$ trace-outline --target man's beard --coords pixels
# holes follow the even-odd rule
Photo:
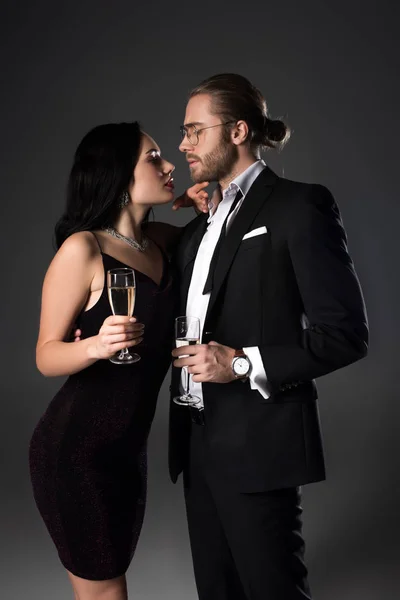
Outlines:
[[[211,152],[205,155],[201,159],[201,168],[191,173],[191,177],[194,182],[197,183],[204,181],[219,181],[224,179],[232,172],[234,165],[238,159],[238,150],[236,146],[222,139],[218,146]]]

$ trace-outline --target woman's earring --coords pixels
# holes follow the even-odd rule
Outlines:
[[[119,206],[121,209],[128,205],[130,201],[130,197],[128,191],[126,191],[122,193],[122,194],[119,201]]]

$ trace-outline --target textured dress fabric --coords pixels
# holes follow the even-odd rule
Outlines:
[[[175,296],[171,270],[165,256],[162,282],[158,285],[146,275],[136,270],[136,301],[134,313],[138,321],[145,324],[144,341],[132,349],[142,356],[140,361],[131,365],[116,365],[107,360],[100,360],[89,367],[69,377],[53,399],[35,429],[30,444],[30,469],[35,501],[47,528],[56,546],[62,564],[73,574],[86,579],[99,580],[111,579],[125,573],[133,557],[140,533],[145,510],[147,466],[146,443],[156,407],[157,396],[171,361],[171,350]],[[128,266],[102,252],[105,280],[102,296],[92,308],[80,314],[77,324],[82,331],[83,339],[97,334],[105,318],[112,315],[107,296],[106,275],[107,269]]]

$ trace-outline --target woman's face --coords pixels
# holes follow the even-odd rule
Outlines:
[[[174,185],[171,175],[176,167],[161,157],[160,148],[150,136],[143,132],[140,154],[133,175],[133,182],[130,186],[129,191],[133,204],[139,204],[149,206],[171,202],[174,198]]]

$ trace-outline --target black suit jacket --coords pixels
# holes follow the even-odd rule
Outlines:
[[[267,167],[253,183],[221,247],[201,343],[213,340],[234,348],[259,346],[271,393],[267,400],[247,382],[236,381],[226,384],[204,383],[203,388],[207,458],[210,468],[229,479],[243,492],[253,492],[304,484],[325,478],[324,462],[314,379],[351,363],[366,355],[368,339],[367,319],[361,289],[347,247],[347,242],[337,205],[329,191],[322,186],[293,182],[278,177]],[[176,261],[180,283],[180,314],[184,314],[195,257],[206,227],[207,215],[200,215],[186,226],[176,256]],[[175,482],[186,463],[191,424],[188,408],[171,403],[169,457],[171,479]],[[173,367],[171,396],[178,394],[180,370]],[[267,226],[268,233],[242,240],[245,233],[262,226]],[[307,316],[309,324],[305,330],[302,325],[302,314]]]

